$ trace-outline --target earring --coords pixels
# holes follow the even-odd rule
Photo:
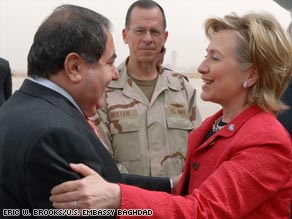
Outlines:
[[[246,88],[248,87],[248,81],[246,79],[243,83],[243,87]]]

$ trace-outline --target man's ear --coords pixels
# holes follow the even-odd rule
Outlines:
[[[166,43],[168,36],[168,31],[165,31],[164,34],[165,43]]]
[[[72,83],[79,83],[82,79],[81,72],[82,66],[80,65],[84,62],[82,58],[76,53],[69,53],[66,57],[64,63],[64,68],[66,76],[67,76]]]
[[[128,31],[125,27],[122,31],[122,35],[124,43],[127,44],[128,44],[127,37],[127,31]]]

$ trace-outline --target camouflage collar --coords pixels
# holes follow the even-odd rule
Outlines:
[[[169,89],[176,90],[180,90],[181,88],[181,80],[178,80],[179,77],[178,76],[179,74],[166,70],[164,70],[160,75],[159,73],[159,78],[158,80],[159,84],[163,86],[167,86]],[[121,89],[125,88],[129,77],[127,73],[127,64],[126,66],[127,58],[125,61],[121,63],[118,67],[119,73],[120,71],[120,76],[119,80],[111,82],[108,87],[111,88],[116,88]]]

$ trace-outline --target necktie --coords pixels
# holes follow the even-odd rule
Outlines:
[[[86,119],[88,123],[98,138],[99,138],[99,135],[95,125],[90,119],[86,117]]]

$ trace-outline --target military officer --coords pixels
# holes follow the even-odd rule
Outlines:
[[[100,137],[112,155],[122,172],[150,176],[165,176],[170,177],[178,175],[182,172],[187,148],[188,133],[200,124],[201,117],[196,104],[196,91],[181,74],[165,69],[161,71],[156,67],[159,54],[167,39],[166,22],[164,12],[160,5],[153,1],[138,0],[129,7],[126,17],[125,27],[122,32],[124,42],[129,46],[130,56],[119,66],[120,78],[116,81],[112,81],[106,90],[104,97],[104,107],[98,111],[98,116],[94,120],[98,128]]]

